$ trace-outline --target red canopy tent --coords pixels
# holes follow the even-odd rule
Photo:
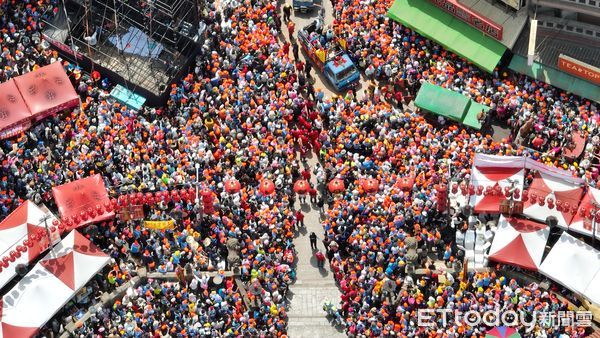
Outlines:
[[[49,65],[15,78],[15,82],[34,118],[38,120],[55,113],[79,105],[79,98],[64,69],[59,61]]]
[[[55,187],[52,189],[56,204],[63,219],[75,217],[74,224],[76,227],[91,223],[102,221],[114,217],[114,212],[107,212],[101,207],[110,201],[107,190],[100,174],[92,176]],[[91,209],[93,216],[83,219],[82,215],[88,213]]]
[[[18,134],[23,131],[28,129],[31,125],[31,119],[32,115],[17,87],[14,79],[11,79],[6,82],[0,84],[0,139],[8,138]]]
[[[507,218],[501,215],[498,222],[498,226],[489,253],[489,259],[498,262],[515,265],[528,270],[536,271],[541,263],[545,247],[550,231],[548,225],[530,220],[516,217]]]

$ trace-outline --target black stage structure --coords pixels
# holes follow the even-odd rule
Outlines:
[[[200,14],[201,8],[200,0],[62,0],[57,15],[49,22],[45,22],[44,39],[59,51],[62,57],[90,72],[96,70],[105,75],[114,83],[121,84],[129,90],[145,97],[149,106],[156,106],[164,104],[170,92],[170,84],[186,72],[194,61],[205,34]]]

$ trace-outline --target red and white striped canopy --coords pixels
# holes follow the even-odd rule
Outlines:
[[[574,180],[568,177],[557,175],[549,171],[538,171],[535,175],[531,184],[528,190],[528,198],[524,205],[524,209],[523,214],[528,217],[540,221],[545,222],[548,216],[555,216],[560,227],[567,228],[571,221],[579,204],[583,192],[583,188],[575,184]],[[553,200],[554,208],[547,202],[549,199]],[[544,200],[544,205],[540,205],[540,200]],[[532,197],[536,197],[534,201]],[[558,208],[559,205],[563,207]]]
[[[507,264],[515,265],[525,269],[536,271],[541,263],[544,250],[549,234],[549,227],[545,224],[522,218],[513,217],[508,219],[501,214],[498,225],[489,253],[489,259],[502,263]]]
[[[4,295],[1,301],[0,322],[0,338],[26,338],[32,336],[49,320],[100,270],[109,262],[110,258],[78,232],[74,230],[59,243],[11,290]]]
[[[472,170],[471,183],[477,192],[480,186],[484,189],[500,187],[503,193],[505,188],[514,188],[523,191],[523,186],[525,170],[525,165],[524,158],[520,157],[506,156],[496,156],[476,154]],[[500,202],[507,198],[502,194],[483,194],[479,195],[475,194],[470,197],[470,204],[473,208],[474,212],[479,213],[483,212],[492,213],[499,213]],[[516,198],[514,200],[521,200]]]
[[[43,234],[39,240],[32,241],[33,246],[27,247],[27,251],[17,258],[6,267],[4,267],[0,273],[0,288],[5,285],[16,276],[15,267],[19,264],[28,264],[34,260],[44,251],[48,248],[48,242],[45,222],[51,229],[52,222],[56,219],[52,213],[48,211],[44,211],[31,201],[26,201],[5,218],[0,224],[0,259],[9,256],[11,251],[16,251],[17,245],[23,245],[23,241],[31,235],[41,231]],[[58,229],[50,233],[52,240],[56,242],[61,239]],[[43,219],[47,219],[44,223]]]
[[[600,206],[600,190],[590,187],[580,203],[577,212],[569,225],[569,230],[584,234],[592,237],[592,232],[593,228],[592,223],[592,214],[594,210],[598,210],[597,206]],[[596,227],[596,238],[600,238],[600,219],[596,217],[597,226]]]

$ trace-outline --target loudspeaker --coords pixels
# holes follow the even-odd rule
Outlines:
[[[557,227],[558,222],[556,217],[554,216],[548,216],[545,222],[551,229]]]
[[[17,264],[15,267],[15,272],[16,272],[18,276],[23,277],[28,273],[27,265],[23,264]]]

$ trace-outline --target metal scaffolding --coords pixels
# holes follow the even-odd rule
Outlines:
[[[86,55],[92,62],[92,68],[97,65],[116,73],[126,81],[124,85],[134,92],[139,86],[150,92],[159,93],[165,90],[169,82],[195,55],[200,38],[198,29],[200,20],[198,6],[195,0],[77,0],[69,1],[63,0],[63,8],[66,18],[47,23],[47,36],[63,44],[69,44],[71,49]]]

